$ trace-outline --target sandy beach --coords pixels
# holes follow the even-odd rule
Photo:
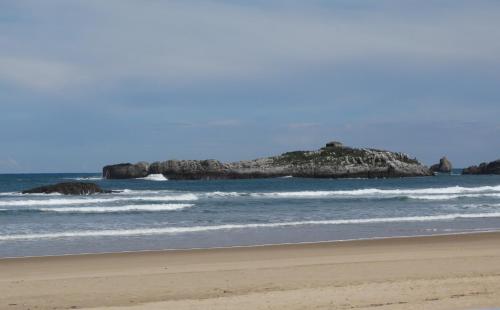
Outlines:
[[[472,234],[337,242],[198,250],[164,251],[2,259],[0,263],[0,309],[154,309],[375,309],[476,309],[500,307],[500,233],[480,233]]]

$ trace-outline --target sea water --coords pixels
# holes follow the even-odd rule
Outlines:
[[[455,170],[455,174],[426,177],[388,179],[320,179],[286,178],[242,180],[170,181],[159,174],[142,179],[122,180],[104,180],[97,174],[34,174],[0,175],[0,257],[32,256],[167,249],[200,248],[322,241],[440,234],[500,230],[500,176],[461,176]],[[102,188],[120,191],[115,193],[83,196],[67,196],[55,194],[20,194],[20,190],[65,181],[85,181],[98,183]]]

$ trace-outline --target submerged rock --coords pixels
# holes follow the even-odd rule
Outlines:
[[[436,164],[430,167],[430,169],[434,172],[446,173],[450,173],[452,170],[452,166],[451,162],[446,158],[448,157],[442,157],[440,160],[439,164]]]
[[[21,192],[24,194],[42,193],[47,194],[54,193],[58,193],[66,195],[87,195],[97,193],[108,193],[112,192],[101,189],[97,184],[92,183],[74,182],[65,182],[56,184],[38,187],[31,189],[23,191]]]
[[[120,179],[144,177],[148,174],[162,174],[170,180],[183,179],[237,179],[260,178],[281,177],[286,176],[316,178],[346,178],[357,177],[370,178],[393,177],[428,176],[433,174],[429,169],[407,155],[402,153],[373,149],[360,149],[343,146],[341,142],[330,142],[323,148],[313,151],[297,151],[285,153],[280,155],[252,160],[225,163],[215,160],[169,160],[161,162],[155,162],[150,165],[146,163],[109,165],[103,168],[103,177],[110,179]]]
[[[482,163],[478,166],[471,166],[467,168],[465,168],[462,172],[462,174],[500,174],[500,159],[487,163],[485,162]]]

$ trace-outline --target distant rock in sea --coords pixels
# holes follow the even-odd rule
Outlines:
[[[135,164],[127,163],[123,163],[104,167],[103,172],[103,177],[109,179],[122,179],[139,178],[143,178],[149,175],[149,163],[145,162],[140,162]]]
[[[487,163],[485,162],[482,163],[478,166],[471,166],[467,168],[465,168],[462,172],[462,174],[500,174],[500,159]]]
[[[339,142],[328,142],[325,147],[314,151],[298,151],[288,152],[280,155],[252,160],[224,163],[213,159],[205,160],[170,160],[148,164],[144,162],[133,164],[128,163],[104,166],[103,171],[103,177],[109,179],[119,179],[142,178],[150,174],[163,174],[168,180],[227,179],[269,178],[288,176],[314,178],[373,178],[396,177],[428,176],[433,175],[431,170],[406,154],[375,149],[355,148],[344,146]]]
[[[452,170],[452,165],[450,161],[448,160],[446,156],[440,159],[439,163],[434,165],[430,167],[431,171],[435,172],[444,173],[450,173]]]
[[[38,187],[31,189],[23,191],[21,192],[24,194],[45,193],[44,194],[58,193],[66,195],[86,195],[98,193],[108,193],[112,192],[101,189],[97,184],[92,183],[74,182],[64,182],[56,184]]]

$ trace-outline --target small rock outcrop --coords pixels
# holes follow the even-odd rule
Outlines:
[[[452,165],[450,161],[446,158],[448,157],[442,157],[439,162],[439,163],[434,165],[430,167],[431,171],[435,172],[444,173],[451,173],[452,169]]]
[[[342,148],[343,146],[344,145],[340,142],[336,141],[333,141],[326,143],[326,148]]]
[[[135,164],[128,163],[124,163],[113,165],[108,165],[103,168],[103,177],[109,179],[119,179],[140,178],[145,177],[150,174],[149,171],[149,163],[145,162],[140,162]]]
[[[471,166],[467,168],[465,168],[462,172],[462,174],[500,174],[500,159],[487,163],[485,162],[482,163],[478,166]]]
[[[334,141],[327,144],[323,148],[313,151],[297,151],[285,153],[280,155],[252,160],[224,163],[213,159],[207,160],[169,160],[161,162],[155,162],[150,165],[146,163],[109,165],[103,168],[103,177],[110,179],[140,178],[152,174],[162,174],[170,180],[193,179],[235,179],[264,178],[288,176],[314,178],[346,178],[355,177],[370,178],[393,177],[428,176],[434,175],[429,169],[407,155],[402,153],[373,149],[361,149],[348,147],[339,142]]]
[[[110,191],[102,190],[98,185],[93,183],[73,182],[65,182],[56,184],[38,187],[31,189],[23,191],[21,192],[24,194],[45,193],[44,194],[58,193],[66,195],[86,195],[98,193],[110,193]]]

